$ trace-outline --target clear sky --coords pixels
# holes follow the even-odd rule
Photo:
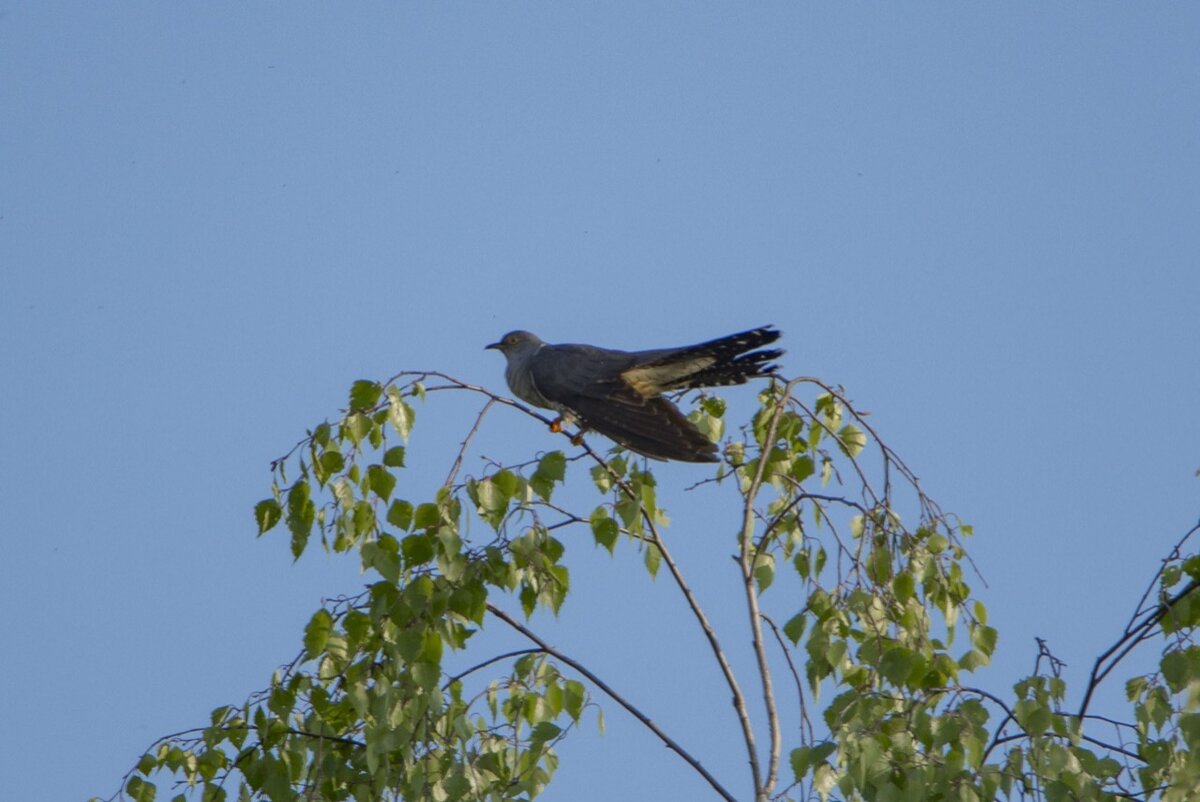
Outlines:
[[[784,330],[785,372],[841,383],[941,503],[977,528],[971,551],[989,585],[975,584],[1002,636],[996,664],[980,681],[1001,692],[1033,664],[1035,635],[1047,639],[1077,689],[1093,657],[1115,638],[1160,559],[1200,513],[1200,7],[1193,4],[533,3],[11,3],[0,4],[0,412],[5,423],[0,583],[7,601],[0,785],[12,799],[70,800],[109,794],[154,737],[205,723],[213,706],[242,700],[298,651],[303,625],[322,599],[362,585],[354,560],[314,554],[293,566],[282,535],[256,540],[250,509],[269,489],[268,463],[341,405],[352,380],[427,367],[502,389],[502,359],[481,347],[513,327],[550,339],[635,348],[682,344],[769,322]],[[747,780],[722,688],[668,583],[650,583],[629,554],[610,561],[580,530],[571,563],[578,592],[559,622],[535,622],[642,705],[733,788]],[[566,745],[548,800],[704,799],[692,773],[610,704],[604,738],[590,725]],[[670,464],[657,470],[675,552],[713,610],[733,592],[732,529],[690,511],[682,489],[707,475],[703,467]],[[419,408],[413,459],[430,459],[435,484],[471,420],[472,403]],[[562,444],[524,418],[496,416],[485,447],[513,459]]]

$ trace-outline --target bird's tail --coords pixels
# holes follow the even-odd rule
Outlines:
[[[771,326],[763,326],[673,351],[651,364],[673,364],[708,358],[715,361],[698,370],[679,377],[669,389],[684,389],[741,384],[752,378],[774,375],[779,366],[771,363],[785,352],[781,349],[753,350],[776,341],[782,334]]]

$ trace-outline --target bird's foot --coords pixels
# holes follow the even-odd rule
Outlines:
[[[551,422],[549,426],[552,433],[564,433],[567,422],[562,415]],[[567,433],[572,445],[579,446],[583,444],[583,434],[585,430],[581,425],[580,430],[574,434]]]

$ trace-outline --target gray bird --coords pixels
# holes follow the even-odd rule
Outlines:
[[[529,331],[515,330],[485,348],[500,350],[507,359],[505,378],[513,394],[532,405],[557,411],[562,417],[577,419],[583,428],[593,429],[629,449],[655,459],[700,462],[717,462],[717,447],[661,394],[671,391],[746,383],[748,379],[774,375],[778,366],[768,363],[785,353],[777,349],[754,350],[778,340],[781,332],[767,326],[684,347],[629,352],[579,344],[547,344]]]

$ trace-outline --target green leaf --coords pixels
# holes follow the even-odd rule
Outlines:
[[[915,580],[912,574],[904,572],[896,575],[892,582],[892,589],[898,602],[904,604],[914,597],[915,591]]]
[[[393,387],[389,387],[389,401],[388,418],[393,427],[401,437],[407,440],[410,433],[415,416],[414,410],[401,397],[398,391]]]
[[[387,515],[387,521],[394,526],[402,530],[408,530],[412,524],[414,511],[411,503],[404,500],[395,500],[390,506]]]
[[[384,501],[388,500],[396,484],[396,477],[382,465],[372,464],[367,468],[367,477],[368,485],[372,491]]]
[[[1173,632],[1196,627],[1200,622],[1200,593],[1194,588],[1177,600],[1170,608],[1168,613],[1163,618],[1161,622],[1164,632]]]
[[[388,416],[386,410],[377,413],[371,416],[371,426],[368,432],[368,441],[371,446],[376,449],[381,449],[385,434],[383,426]]]
[[[594,538],[597,543],[606,548],[612,555],[619,533],[619,527],[616,521],[608,516],[607,510],[603,507],[598,507],[593,513],[590,521]]]
[[[1161,659],[1160,666],[1164,678],[1173,693],[1178,693],[1184,689],[1192,682],[1200,678],[1200,647],[1193,646],[1183,650],[1169,652]]]
[[[552,451],[542,457],[530,481],[531,488],[543,499],[549,501],[551,497],[555,483],[560,483],[565,479],[566,460],[564,454],[560,451]]]
[[[642,507],[635,501],[625,496],[621,496],[615,505],[615,510],[621,521],[627,529],[638,534],[642,531]]]
[[[345,463],[343,455],[337,450],[332,448],[322,451],[318,459],[318,474],[324,481],[330,476],[343,470]]]
[[[583,708],[587,698],[586,688],[582,683],[574,680],[566,680],[563,685],[564,697],[564,708],[573,720],[578,720],[582,713]]]
[[[998,632],[995,628],[988,626],[977,626],[973,628],[971,635],[972,644],[981,652],[986,655],[990,655],[994,653],[995,648],[998,636]]]
[[[431,560],[435,554],[434,540],[426,534],[415,534],[405,537],[401,542],[401,551],[404,556],[406,565],[410,568],[421,565]]]
[[[365,380],[357,380],[352,386],[350,393],[350,409],[358,411],[372,409],[381,397],[383,389],[377,382]]]
[[[886,584],[890,581],[892,573],[892,556],[885,543],[877,543],[870,555],[866,567],[868,576],[874,582],[881,585]]]
[[[414,516],[414,524],[416,528],[429,528],[437,526],[441,519],[440,510],[436,504],[427,502],[419,505],[416,509]]]
[[[1200,744],[1200,714],[1194,713],[1186,713],[1180,715],[1178,719],[1179,727],[1180,731],[1184,734],[1186,743],[1193,749],[1196,744]]]
[[[721,397],[709,395],[700,400],[700,407],[708,414],[717,418],[722,418],[725,414],[727,407],[726,402]]]
[[[421,649],[418,655],[418,660],[435,666],[440,665],[443,652],[443,641],[440,635],[436,631],[430,630],[423,635]]]
[[[451,611],[464,618],[482,624],[486,608],[487,592],[481,583],[472,583],[455,588],[451,594],[448,605]]]
[[[450,799],[465,799],[471,789],[471,782],[462,773],[455,773],[445,778],[442,783],[446,796]]]
[[[774,555],[768,552],[759,555],[753,570],[754,577],[758,587],[758,593],[761,595],[772,584],[775,573],[775,566]]]
[[[1052,722],[1052,713],[1041,703],[1033,699],[1025,699],[1018,702],[1013,710],[1018,723],[1025,731],[1034,736],[1039,736],[1048,730]]]
[[[978,650],[972,650],[964,654],[958,662],[959,667],[966,671],[971,672],[988,665],[990,661],[988,654]]]
[[[783,631],[793,645],[797,645],[803,634],[807,624],[807,619],[803,612],[795,615],[784,624]]]
[[[656,576],[661,563],[662,555],[658,546],[648,541],[645,548],[644,559],[645,566],[652,577]]]
[[[540,662],[540,655],[531,653],[522,656],[515,661],[513,665],[513,675],[516,677],[527,677],[533,670],[534,666]]]
[[[987,610],[981,601],[975,601],[972,607],[973,614],[980,625],[987,625]]]
[[[706,405],[702,400],[700,407],[687,415],[687,419],[703,434],[710,440],[714,442],[719,442],[724,433],[725,423],[719,416],[714,416],[707,411]]]
[[[353,507],[352,518],[355,534],[360,537],[364,536],[373,531],[376,522],[374,509],[372,505],[365,501],[357,501]]]
[[[899,646],[889,647],[884,653],[879,665],[879,670],[882,676],[897,687],[903,687],[907,685],[907,681],[915,662],[915,657],[910,650]]]
[[[792,461],[790,473],[791,477],[798,483],[802,482],[814,474],[815,470],[815,464],[811,457],[805,456],[799,456]]]
[[[332,629],[333,621],[332,615],[325,609],[320,609],[313,615],[305,629],[304,642],[305,649],[309,659],[314,659],[320,655],[326,644]]]
[[[295,705],[296,697],[295,693],[285,687],[277,686],[271,690],[268,700],[268,708],[278,719],[286,719]]]
[[[259,536],[272,528],[278,523],[282,516],[282,506],[274,499],[265,499],[257,504],[255,508],[255,518],[258,524],[258,530]]]
[[[355,445],[359,445],[369,434],[374,426],[370,418],[358,412],[355,412],[348,415],[342,422],[342,431]]]
[[[930,553],[937,554],[943,552],[949,545],[949,541],[947,537],[939,533],[930,533],[927,542],[927,548]]]
[[[125,789],[126,793],[136,802],[153,802],[156,796],[156,786],[136,776],[132,776],[126,784]]]
[[[405,466],[405,457],[406,451],[404,446],[395,446],[388,449],[383,456],[383,465],[390,467],[401,468]]]
[[[498,530],[507,515],[510,495],[506,493],[503,487],[491,478],[486,478],[477,482],[468,482],[468,492],[477,504],[477,512],[492,528]]]
[[[537,593],[530,585],[524,584],[521,588],[519,595],[519,600],[524,614],[526,618],[530,617],[536,607],[537,601]]]
[[[607,493],[612,489],[613,483],[613,479],[607,467],[603,465],[596,465],[590,470],[593,481],[597,488],[602,493]]]
[[[796,782],[802,781],[810,769],[823,763],[836,750],[836,743],[828,741],[811,746],[801,747],[791,750],[790,759]]]
[[[422,630],[412,627],[398,633],[395,637],[396,652],[404,663],[411,663],[416,660],[422,649],[424,638]]]
[[[544,742],[557,737],[562,732],[561,728],[551,722],[544,721],[534,725],[531,731],[531,737],[534,742]]]
[[[331,425],[327,422],[323,422],[310,432],[312,442],[319,448],[324,448],[328,446],[332,429]]]
[[[851,458],[856,457],[862,452],[865,447],[867,441],[865,433],[857,427],[852,424],[847,424],[838,433],[838,441],[841,448],[844,453]]]
[[[505,498],[505,503],[509,499],[517,497],[522,483],[521,478],[511,471],[505,469],[499,471],[490,477],[490,481],[498,488]]]
[[[310,487],[308,483],[302,480],[296,482],[289,491],[287,502],[287,524],[292,534],[291,546],[293,557],[298,559],[303,552],[311,532],[315,517],[315,507],[310,497]]]
[[[379,536],[378,541],[364,543],[361,548],[361,555],[364,568],[374,568],[387,581],[394,584],[399,583],[401,566],[398,554],[398,544],[394,537],[384,534]]]

